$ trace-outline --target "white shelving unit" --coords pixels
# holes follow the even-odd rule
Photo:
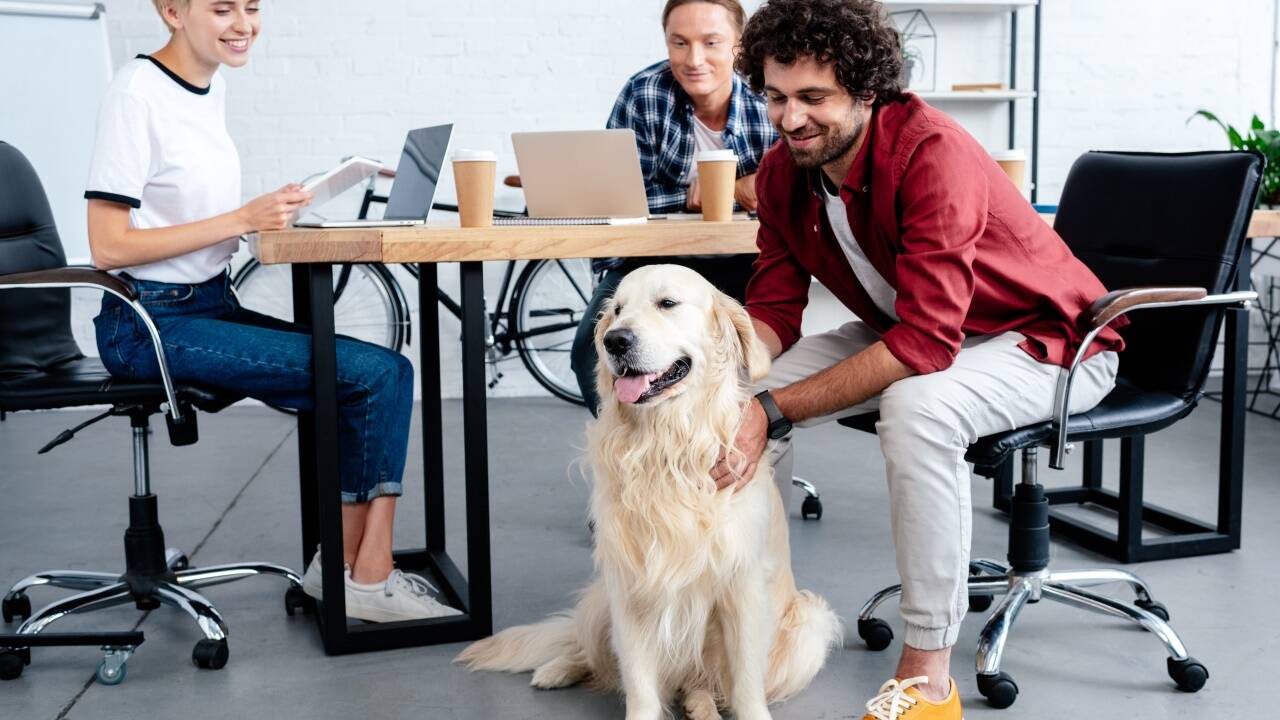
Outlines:
[[[958,91],[940,90],[915,92],[920,98],[932,103],[1004,103],[1008,105],[1008,147],[1017,148],[1017,117],[1019,101],[1031,101],[1031,140],[1029,150],[1031,201],[1036,202],[1038,181],[1040,51],[1041,21],[1041,0],[1006,0],[1002,2],[975,2],[971,0],[882,0],[888,12],[920,10],[927,14],[948,13],[992,14],[997,13],[1008,13],[1010,17],[1010,52],[1008,90]],[[1019,45],[1018,28],[1018,15],[1021,10],[1034,11],[1034,28],[1032,61],[1033,77],[1031,89],[1020,89],[1018,82]]]
[[[920,9],[931,12],[980,13],[1010,11],[1022,7],[1029,7],[1037,5],[1037,0],[1009,0],[1005,2],[974,2],[963,0],[888,0],[882,3],[893,11]]]
[[[920,98],[931,101],[997,102],[1005,102],[1014,100],[1029,99],[1035,98],[1036,93],[1032,91],[1004,90],[991,90],[989,91],[923,91],[915,92]]]

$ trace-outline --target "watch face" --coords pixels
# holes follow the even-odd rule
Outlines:
[[[776,440],[785,437],[792,429],[792,423],[784,418],[777,422],[770,424],[768,435],[770,439]]]

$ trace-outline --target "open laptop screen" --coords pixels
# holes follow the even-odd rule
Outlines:
[[[412,130],[408,133],[383,218],[392,220],[425,219],[431,207],[442,169],[452,129],[452,124]]]

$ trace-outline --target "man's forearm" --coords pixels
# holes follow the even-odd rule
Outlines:
[[[782,388],[770,392],[784,415],[793,422],[797,422],[834,413],[862,402],[876,395],[895,382],[915,374],[913,370],[894,357],[883,342],[878,341],[862,351],[814,375]]]

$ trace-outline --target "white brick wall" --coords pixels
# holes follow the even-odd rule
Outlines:
[[[228,71],[230,128],[242,154],[246,198],[331,166],[341,156],[354,153],[395,161],[406,129],[442,122],[455,122],[454,146],[497,149],[500,175],[516,171],[508,134],[518,130],[601,127],[626,76],[664,55],[659,21],[662,0],[585,3],[574,0],[372,0],[265,0],[263,33],[248,69]],[[1182,0],[1045,0],[1043,23],[1041,158],[1041,201],[1053,202],[1072,160],[1088,149],[1185,149],[1222,147],[1222,133],[1205,123],[1184,123],[1195,108],[1207,107],[1239,126],[1255,111],[1267,119],[1272,63],[1273,0],[1236,0],[1227,4]],[[1008,22],[1001,16],[934,15],[938,35],[938,89],[963,81],[997,81],[1007,79]],[[161,46],[167,35],[148,0],[107,1],[113,58],[118,62]],[[1004,109],[944,105],[993,148],[1004,143]],[[1024,51],[1021,76],[1030,85],[1031,13],[1023,11],[1020,40]],[[513,363],[498,392],[523,392],[532,387]],[[521,207],[519,193],[502,189],[498,207]],[[442,332],[451,349],[458,326],[446,317]],[[346,197],[326,211],[354,211],[355,197]],[[1030,142],[1025,111],[1020,122],[1020,146]],[[452,180],[444,178],[441,200],[452,198]],[[446,267],[441,278],[456,284],[456,272]],[[456,377],[446,379],[446,392],[456,392]],[[457,356],[449,356],[444,367],[456,368]]]

